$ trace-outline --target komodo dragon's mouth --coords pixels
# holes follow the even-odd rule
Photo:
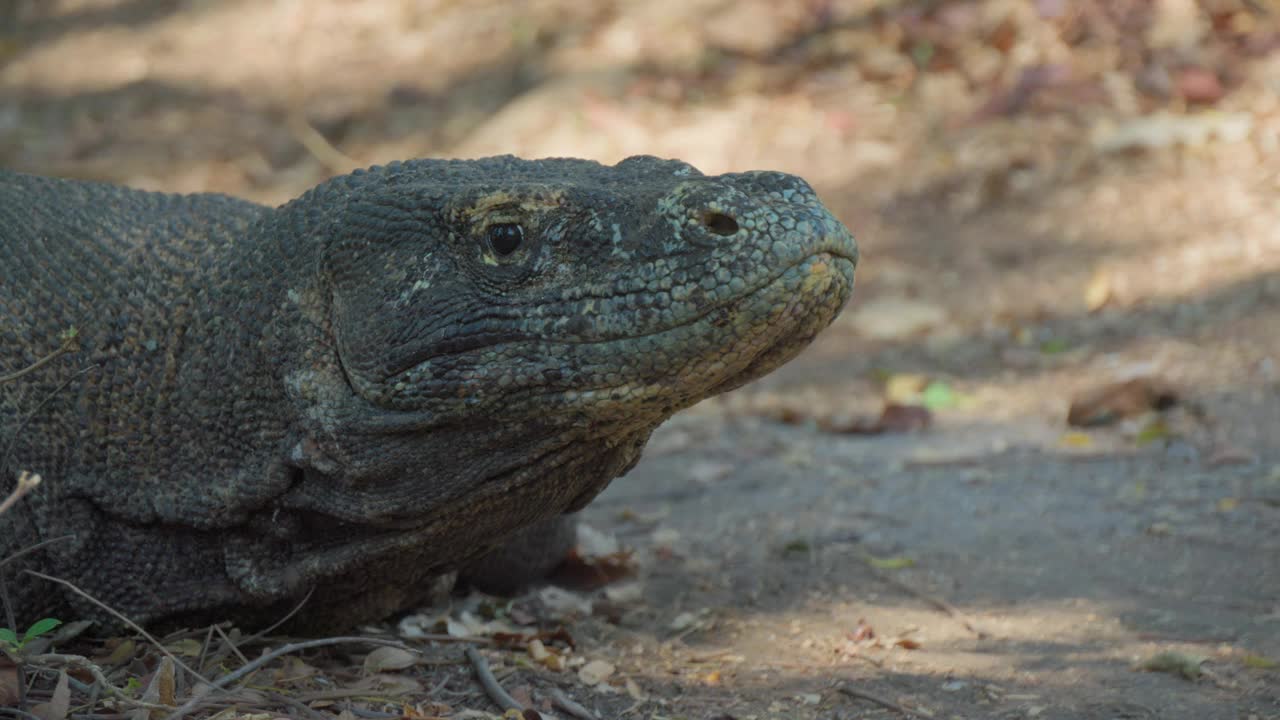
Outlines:
[[[466,392],[485,393],[485,383],[496,384],[498,373],[514,371],[507,367],[492,368],[475,361],[479,353],[503,355],[521,347],[535,346],[547,358],[563,358],[574,352],[591,353],[595,356],[625,357],[628,343],[642,340],[657,341],[674,350],[670,363],[673,369],[722,352],[730,346],[755,337],[773,336],[782,347],[759,348],[751,377],[757,377],[790,356],[827,325],[849,296],[857,260],[856,252],[836,241],[822,243],[819,250],[784,266],[735,295],[700,308],[695,313],[668,325],[632,333],[617,333],[595,338],[548,337],[516,331],[499,341],[476,342],[474,346],[452,348],[447,354],[427,351],[407,356],[385,383],[406,386],[432,382],[437,367],[466,366],[471,362],[470,374],[457,380],[457,387],[443,389],[442,394],[459,394],[459,387],[470,387]],[[533,373],[521,377],[517,368],[514,380],[507,379],[504,397],[513,398],[566,394],[570,399],[586,393],[597,393],[642,380],[636,377],[612,384],[564,373]],[[775,307],[801,308],[809,314],[792,310],[775,319],[768,311]],[[791,335],[769,325],[774,320],[791,322]],[[661,381],[666,373],[657,372],[648,382]]]

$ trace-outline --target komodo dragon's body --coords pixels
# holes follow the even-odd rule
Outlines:
[[[570,159],[531,161],[503,157],[471,161],[410,161],[337,177],[276,210],[221,195],[166,196],[107,185],[0,173],[0,376],[27,368],[62,345],[66,330],[75,327],[79,347],[0,387],[0,496],[24,470],[41,474],[44,482],[0,518],[0,560],[37,543],[47,543],[2,568],[22,626],[39,616],[104,617],[101,612],[61,586],[19,571],[25,567],[66,579],[136,621],[153,624],[230,618],[253,622],[280,615],[314,589],[298,616],[306,626],[341,626],[387,615],[421,600],[431,581],[490,553],[483,566],[512,569],[489,552],[516,534],[509,557],[536,556],[524,543],[564,542],[562,521],[635,463],[653,428],[681,408],[759,377],[791,358],[834,318],[851,292],[857,252],[853,240],[803,180],[776,172],[705,176],[686,164],[637,156],[611,167]]]

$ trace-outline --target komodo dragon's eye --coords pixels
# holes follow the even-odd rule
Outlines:
[[[514,223],[499,223],[488,227],[487,232],[488,243],[495,254],[499,256],[506,256],[516,251],[521,245],[524,239],[524,231],[521,225]]]

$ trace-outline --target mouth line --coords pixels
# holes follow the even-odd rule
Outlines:
[[[742,302],[771,287],[788,274],[812,261],[823,261],[831,273],[830,266],[843,263],[856,267],[856,255],[834,249],[825,249],[802,257],[773,273],[749,289],[707,307],[697,314],[676,323],[644,332],[580,340],[557,338],[540,338],[532,336],[517,336],[500,344],[534,340],[552,345],[578,346],[599,345],[662,335],[703,321],[717,312]],[[387,377],[386,382],[391,383],[401,379],[426,362],[451,356],[462,356],[481,348],[470,348],[452,353],[437,355],[410,363]]]
[[[784,267],[776,273],[771,275],[757,285],[734,296],[712,304],[696,315],[676,323],[650,331],[626,335],[617,335],[604,338],[585,340],[575,340],[555,339],[548,341],[555,344],[572,345],[594,345],[656,336],[696,324],[723,309],[741,303],[771,287],[794,270],[813,260],[825,258],[831,260],[840,259],[853,265],[854,259],[828,251],[821,251],[804,257]]]

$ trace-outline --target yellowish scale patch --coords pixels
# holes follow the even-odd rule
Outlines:
[[[499,191],[478,199],[471,207],[463,212],[469,217],[483,216],[496,211],[517,211],[529,213],[562,207],[565,203],[563,190],[548,188],[540,188],[536,191],[540,197],[531,197],[528,192],[514,193],[507,191]]]

